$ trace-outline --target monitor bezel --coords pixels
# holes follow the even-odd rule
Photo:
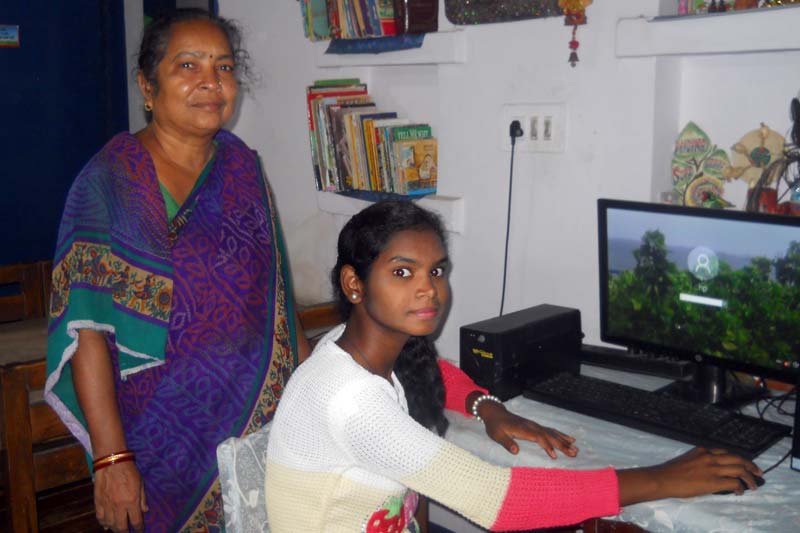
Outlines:
[[[720,357],[683,348],[666,346],[620,335],[616,335],[608,333],[608,237],[607,232],[608,210],[613,209],[629,210],[715,219],[732,220],[796,227],[800,231],[800,217],[708,208],[682,206],[634,201],[601,198],[597,200],[598,218],[598,247],[600,302],[600,335],[603,342],[620,345],[633,350],[640,350],[648,353],[671,356],[705,365],[711,365],[764,378],[768,378],[791,384],[797,383],[800,376],[800,369],[790,367],[786,368],[773,368]],[[800,359],[800,354],[795,355]]]

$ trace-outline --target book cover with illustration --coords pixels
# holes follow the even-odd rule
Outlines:
[[[432,137],[421,139],[398,140],[393,143],[398,164],[398,173],[395,191],[401,194],[414,195],[422,195],[435,193],[437,184],[438,164],[437,140]]]

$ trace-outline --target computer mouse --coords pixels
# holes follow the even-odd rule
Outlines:
[[[756,483],[757,487],[762,487],[765,483],[765,478],[758,476],[753,476]],[[725,490],[712,493],[715,495],[724,495],[733,494],[736,492],[732,490]],[[740,479],[738,480],[745,491],[749,490],[749,487]]]

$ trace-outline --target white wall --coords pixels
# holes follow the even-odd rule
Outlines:
[[[143,24],[143,6],[141,0],[124,0],[125,32],[127,66],[126,71],[128,78],[128,103],[129,129],[133,134],[146,126],[146,119],[143,107],[144,100],[133,73],[138,63],[138,52],[142,36]]]
[[[308,144],[304,89],[317,78],[361,76],[381,107],[394,108],[410,118],[430,121],[440,144],[440,193],[465,198],[466,226],[463,233],[451,235],[453,306],[438,344],[443,355],[457,360],[459,326],[496,315],[499,310],[510,152],[501,150],[501,137],[508,127],[501,118],[503,103],[565,102],[568,114],[568,142],[565,154],[516,153],[506,312],[542,303],[580,308],[587,342],[599,343],[596,223],[596,198],[604,197],[645,200],[656,198],[652,177],[653,154],[671,150],[671,145],[653,147],[656,82],[656,59],[615,58],[614,47],[617,18],[657,14],[660,0],[620,0],[594,3],[587,11],[589,24],[578,31],[580,63],[573,69],[567,63],[570,29],[558,18],[466,27],[468,52],[466,64],[345,69],[322,69],[314,66],[314,45],[303,37],[299,5],[296,1],[220,0],[221,15],[239,20],[246,30],[246,44],[264,80],[245,98],[233,130],[261,153],[277,200],[289,249],[297,299],[307,303],[331,299],[327,273],[334,260],[335,239],[344,219],[317,209]],[[797,54],[775,53],[766,55],[696,58],[684,60],[678,124],[694,118],[718,144],[726,148],[764,119],[780,133],[789,128],[788,105],[800,85]]]

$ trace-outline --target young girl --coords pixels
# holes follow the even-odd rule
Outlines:
[[[441,408],[445,401],[439,374],[434,369],[435,353],[426,337],[437,330],[449,297],[447,275],[449,266],[443,229],[436,216],[408,201],[388,201],[374,204],[353,217],[342,230],[338,244],[338,260],[331,275],[347,320],[320,341],[311,357],[295,371],[286,388],[275,417],[267,453],[266,500],[273,533],[311,531],[419,532],[414,516],[418,493],[428,496],[492,531],[521,530],[579,523],[587,518],[619,514],[620,506],[664,497],[686,497],[724,490],[742,492],[739,477],[753,490],[758,469],[753,463],[719,450],[694,450],[659,466],[616,471],[611,468],[590,471],[532,468],[505,468],[492,465],[449,443],[424,426],[442,433],[446,427]],[[470,394],[463,405],[482,418],[501,406],[491,396]],[[546,449],[552,445],[573,456],[572,438],[541,427],[546,436],[538,441]],[[416,382],[403,381],[413,402],[407,402],[405,389],[398,377],[402,370],[417,365]],[[453,375],[444,367],[444,380]]]

